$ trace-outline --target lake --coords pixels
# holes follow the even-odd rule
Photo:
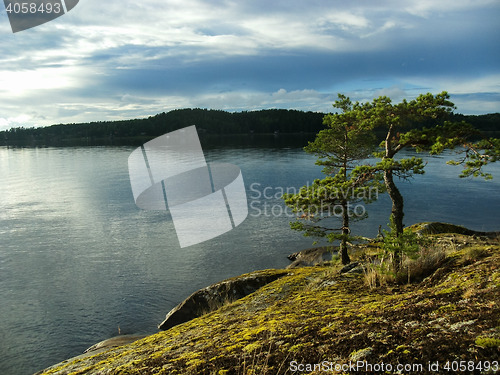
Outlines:
[[[232,163],[240,167],[248,195],[249,215],[243,223],[225,234],[197,245],[181,248],[170,215],[164,211],[146,211],[138,209],[134,202],[129,179],[127,161],[135,147],[13,148],[0,147],[0,375],[30,374],[82,352],[94,343],[119,334],[154,333],[168,311],[194,291],[220,280],[258,269],[288,266],[286,255],[311,246],[312,240],[290,230],[288,223],[292,218],[279,197],[283,190],[297,188],[322,176],[320,167],[314,165],[315,158],[302,152],[303,139],[280,137],[244,137],[214,141],[201,139],[207,161]],[[491,231],[500,229],[500,164],[487,168],[495,176],[492,181],[457,178],[460,168],[446,165],[450,155],[427,158],[426,174],[398,184],[405,198],[405,225],[421,221],[443,221],[463,225],[475,230]],[[371,217],[353,226],[353,232],[375,237],[379,226],[388,223],[391,203],[385,194],[378,201],[365,207]]]

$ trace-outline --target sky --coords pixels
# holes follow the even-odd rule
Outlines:
[[[496,0],[361,0],[357,1],[317,0],[140,0],[80,0],[79,4],[67,14],[45,24],[13,34],[4,7],[0,6],[0,130],[20,126],[29,127],[55,124],[140,118],[180,108],[205,108],[235,111],[277,108],[330,112],[339,92],[354,100],[367,101],[385,94],[395,102],[414,98],[422,93],[448,91],[458,113],[477,114],[500,112],[500,2]]]

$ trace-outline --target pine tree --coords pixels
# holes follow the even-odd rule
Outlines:
[[[413,157],[396,159],[397,155],[403,150],[412,148],[418,152],[426,151],[431,154],[438,154],[447,149],[454,149],[461,146],[465,155],[461,160],[448,162],[452,164],[464,164],[464,169],[460,177],[475,176],[482,176],[486,178],[491,178],[489,174],[483,172],[482,168],[489,163],[497,161],[500,155],[500,140],[483,138],[479,141],[471,141],[475,137],[479,137],[480,133],[471,125],[465,122],[455,122],[447,121],[455,108],[446,91],[434,96],[430,93],[420,95],[415,100],[392,104],[391,99],[387,97],[380,97],[369,103],[361,104],[357,102],[352,105],[351,111],[364,129],[383,129],[386,133],[385,138],[380,145],[381,151],[374,153],[380,160],[372,169],[372,173],[383,172],[385,187],[392,202],[390,222],[393,235],[397,237],[403,234],[404,200],[394,180],[394,176],[406,180],[417,174],[423,174],[425,165],[422,158]],[[400,255],[397,251],[394,255],[394,269],[398,271],[400,263]],[[419,128],[419,124],[431,124],[427,127]]]
[[[328,127],[318,133],[316,139],[305,147],[305,151],[318,157],[316,164],[323,166],[323,172],[327,175],[323,180],[317,179],[309,186],[302,187],[297,194],[289,194],[284,197],[286,204],[294,209],[298,216],[295,222],[290,223],[292,229],[303,231],[305,236],[326,237],[331,243],[340,239],[340,254],[343,265],[351,262],[348,253],[348,243],[358,238],[351,235],[350,226],[352,222],[366,218],[367,214],[363,205],[361,211],[356,204],[360,202],[369,203],[377,198],[379,192],[384,189],[381,180],[381,174],[374,173],[362,165],[362,161],[371,155],[374,150],[375,141],[374,134],[371,130],[360,125],[355,112],[352,111],[352,102],[345,96],[339,94],[339,98],[333,106],[342,110],[342,114],[329,114],[324,117],[323,123]],[[340,228],[332,227],[331,223],[340,219],[342,224]]]

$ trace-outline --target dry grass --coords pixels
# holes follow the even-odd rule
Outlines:
[[[468,247],[464,253],[464,259],[467,263],[471,263],[479,260],[487,256],[488,256],[488,252],[485,248],[475,247],[470,247],[469,249]]]
[[[371,264],[365,269],[364,278],[365,283],[370,289],[374,289],[378,287],[392,284],[395,282],[395,278],[393,274],[387,270],[383,263],[383,265],[377,265]]]
[[[371,288],[371,289],[396,283],[401,284],[423,281],[421,280],[430,275],[442,265],[446,258],[446,252],[444,246],[432,246],[428,247],[422,247],[414,259],[407,256],[403,256],[402,265],[400,270],[397,274],[392,271],[392,258],[384,259],[383,257],[378,264],[372,263],[367,266],[364,276],[365,284]]]
[[[401,283],[405,282],[409,283],[412,282],[421,281],[426,277],[430,275],[442,265],[446,257],[446,253],[443,247],[438,246],[436,247],[422,248],[419,253],[417,259],[411,259],[407,258],[403,261],[402,270],[397,276],[397,281]]]

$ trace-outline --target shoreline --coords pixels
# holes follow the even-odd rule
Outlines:
[[[497,262],[500,258],[500,232],[489,232],[497,235],[494,239],[486,237],[479,237],[472,234],[446,232],[430,234],[439,238],[443,238],[445,242],[456,241],[459,245],[450,245],[450,257],[463,257],[463,266],[448,262],[444,264],[445,274],[437,272],[419,283],[403,285],[393,288],[372,290],[369,294],[365,294],[362,281],[364,272],[362,266],[358,263],[350,273],[352,267],[344,273],[337,267],[334,273],[329,266],[319,265],[296,268],[257,271],[232,278],[212,285],[202,289],[186,299],[183,303],[197,293],[204,290],[212,290],[208,295],[215,296],[220,294],[219,289],[213,289],[214,285],[223,286],[225,291],[232,291],[231,287],[225,289],[229,281],[248,281],[250,276],[259,277],[266,275],[273,275],[254,290],[242,297],[230,300],[226,297],[218,304],[206,304],[212,308],[199,316],[188,320],[182,324],[173,326],[164,331],[149,335],[121,335],[100,342],[89,348],[87,352],[54,365],[35,374],[58,374],[59,370],[69,366],[76,369],[82,364],[100,363],[105,358],[121,358],[122,354],[134,358],[134,351],[138,349],[138,356],[142,359],[142,348],[154,343],[172,340],[190,340],[192,330],[201,334],[196,340],[208,340],[207,344],[214,337],[212,333],[206,336],[205,328],[218,321],[220,317],[225,319],[234,316],[238,317],[237,321],[241,321],[238,315],[246,316],[250,310],[257,308],[256,312],[262,311],[260,305],[269,306],[275,303],[282,304],[281,300],[288,300],[290,292],[294,290],[301,296],[304,291],[308,295],[318,287],[318,292],[325,288],[331,291],[324,295],[320,293],[319,298],[337,298],[336,294],[343,295],[354,286],[357,292],[351,291],[353,299],[360,292],[359,298],[369,298],[377,295],[389,301],[393,298],[418,298],[420,291],[429,290],[429,296],[441,296],[447,304],[449,291],[460,286],[453,286],[451,290],[449,284],[455,279],[446,276],[446,272],[470,272],[466,269],[474,266],[472,276],[479,272],[493,272],[493,276],[481,277],[481,280],[490,280],[494,286],[495,280],[500,283],[500,276]],[[485,234],[485,232],[470,231],[463,227],[440,223],[421,223],[412,226],[414,230],[423,230],[453,229],[459,232],[466,231]],[[324,247],[319,247],[302,250],[307,254],[313,251],[325,251]],[[304,290],[302,285],[307,280],[306,284],[313,282],[316,287],[307,286]],[[459,324],[473,325],[475,321],[470,319]],[[478,254],[478,258],[472,262],[469,254]],[[319,329],[326,329],[322,321],[318,321]],[[153,348],[163,348],[165,344],[154,344]],[[466,249],[478,247],[478,252],[473,252]],[[492,293],[498,297],[498,291],[490,288]],[[260,325],[267,325],[266,321],[262,321],[256,328]],[[479,289],[474,295],[482,296]],[[439,287],[441,291],[436,292],[433,288]],[[344,308],[355,308],[348,304]],[[291,254],[299,258],[300,254]],[[487,260],[491,258],[487,264],[482,259]],[[464,317],[473,312],[466,314],[464,309]],[[450,327],[458,326],[458,322]],[[399,307],[404,310],[404,304]],[[496,264],[496,268],[489,267]],[[462,283],[466,288],[466,281]],[[480,310],[476,314],[483,314]],[[410,321],[406,323],[417,324]],[[478,262],[476,267],[474,262]],[[159,350],[164,353],[163,349]]]

